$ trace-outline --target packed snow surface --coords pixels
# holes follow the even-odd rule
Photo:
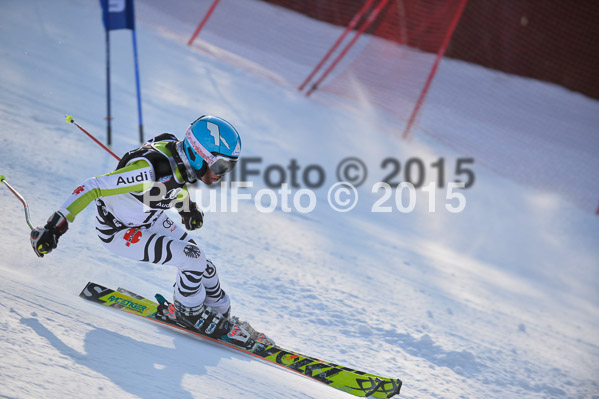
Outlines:
[[[599,398],[599,219],[552,194],[521,186],[492,172],[477,162],[466,164],[475,174],[474,186],[462,191],[465,208],[456,214],[446,208],[459,205],[446,184],[434,193],[417,191],[415,210],[399,212],[410,201],[406,188],[399,204],[374,184],[391,173],[392,164],[381,166],[385,158],[423,160],[430,181],[437,171],[431,164],[443,158],[447,183],[455,180],[456,163],[462,156],[417,131],[413,140],[403,141],[387,119],[366,106],[359,114],[332,107],[199,52],[153,25],[137,21],[145,135],[149,137],[168,131],[182,137],[189,123],[204,113],[222,116],[238,128],[243,140],[243,158],[261,158],[245,166],[260,173],[250,177],[254,187],[239,190],[251,198],[233,202],[230,187],[198,187],[191,192],[206,211],[205,226],[193,235],[218,268],[222,286],[232,296],[233,312],[269,334],[280,345],[312,356],[403,381],[401,396],[412,398]],[[346,398],[350,396],[255,359],[206,344],[146,321],[84,301],[77,295],[89,280],[113,288],[124,287],[150,298],[156,293],[171,295],[175,269],[118,258],[105,250],[94,233],[94,206],[80,214],[54,252],[39,260],[31,249],[21,203],[2,185],[0,288],[0,397],[13,398],[141,397],[214,398]],[[42,225],[82,180],[114,170],[115,160],[64,119],[66,114],[103,140],[105,133],[105,47],[99,2],[79,0],[3,2],[0,18],[0,174],[28,200],[34,225]],[[138,145],[137,113],[130,31],[112,31],[113,150],[120,155]],[[340,160],[359,156],[371,172],[358,191],[359,203],[347,213],[333,210],[326,198]],[[290,163],[300,166],[286,205],[276,188],[277,206],[269,211],[266,178],[278,179],[276,164],[282,166],[291,184]],[[599,112],[598,103],[557,87],[530,81],[531,87],[562,96],[564,107],[585,101],[589,112]],[[438,96],[455,72],[467,66],[447,61],[434,86]],[[325,174],[322,186],[294,200],[297,193],[319,179],[318,170],[308,166],[317,164]],[[512,112],[544,119],[545,110],[536,103]],[[474,68],[472,81],[492,79],[495,72]],[[426,111],[427,124],[442,126],[444,115]],[[347,191],[336,197],[346,201]]]

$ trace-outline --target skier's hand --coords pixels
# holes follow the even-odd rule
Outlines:
[[[199,209],[197,207],[196,203],[190,201],[188,210],[184,210],[179,212],[179,213],[182,218],[182,222],[185,226],[187,230],[196,230],[202,227],[203,223],[203,212]]]
[[[32,246],[38,257],[42,257],[57,247],[59,237],[68,230],[68,220],[58,211],[51,215],[46,224],[43,228],[39,228],[32,230],[30,237]]]

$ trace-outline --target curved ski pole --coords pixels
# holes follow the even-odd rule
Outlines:
[[[5,176],[4,175],[0,175],[0,184],[2,184],[6,185],[9,189],[22,203],[24,207],[24,209],[26,221],[31,230],[34,230],[34,228],[30,221],[29,208],[29,207],[26,201],[23,196],[16,191],[6,180]]]

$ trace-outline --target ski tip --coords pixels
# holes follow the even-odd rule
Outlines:
[[[71,123],[75,122],[74,121],[74,119],[72,115],[67,115],[66,118],[66,122]]]
[[[5,180],[5,176],[4,175],[0,175],[0,184],[3,184]]]

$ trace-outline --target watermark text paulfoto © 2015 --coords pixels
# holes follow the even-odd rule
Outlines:
[[[433,180],[439,188],[445,187],[445,182],[453,176],[455,182],[464,182],[464,188],[471,188],[475,182],[474,163],[474,158],[456,158],[454,162],[439,158],[431,162],[427,162],[417,157],[411,157],[403,161],[393,157],[386,157],[381,160],[376,170],[372,173],[375,181],[383,182],[395,187],[402,182],[411,182],[415,188],[420,188]],[[229,177],[231,182],[238,181],[243,182],[261,180],[265,187],[275,189],[287,183],[291,189],[306,188],[315,190],[323,188],[327,183],[326,167],[316,164],[301,165],[297,159],[292,159],[285,165],[274,163],[264,165],[262,157],[242,157],[237,166],[231,173]],[[347,182],[358,188],[366,182],[369,173],[365,162],[356,157],[346,157],[336,164],[334,176],[337,182]]]
[[[201,208],[209,212],[237,212],[241,201],[251,201],[259,212],[268,213],[275,211],[308,213],[317,208],[319,202],[317,192],[326,190],[326,206],[337,212],[348,212],[355,208],[359,200],[358,188],[366,182],[368,172],[364,162],[354,157],[345,158],[336,165],[336,181],[327,185],[325,168],[314,163],[303,167],[293,158],[286,166],[271,164],[262,169],[256,168],[263,162],[260,157],[240,159],[236,174],[232,173],[227,180],[215,185],[221,189],[203,191],[197,190],[196,199]],[[472,166],[475,161],[471,158],[460,158],[455,161],[455,177],[465,178],[445,183],[448,179],[445,159],[440,158],[428,164],[418,158],[410,158],[403,164],[395,158],[386,158],[381,163],[382,177],[368,188],[372,195],[364,195],[370,202],[370,212],[394,212],[409,213],[416,209],[417,202],[426,199],[429,212],[436,212],[441,209],[454,213],[462,212],[466,206],[465,190],[474,184],[475,176]],[[160,183],[156,183],[159,189],[146,192],[143,199],[147,203],[168,198],[176,202],[176,193],[166,192],[166,188],[160,189]],[[438,207],[436,202],[440,194],[444,194],[444,204]],[[434,176],[434,181],[427,181],[427,174]],[[256,191],[251,189],[262,185],[266,186]],[[261,178],[263,182],[253,183]],[[320,194],[321,202],[325,203]],[[364,193],[364,187],[359,190]],[[425,195],[418,195],[419,191]]]

